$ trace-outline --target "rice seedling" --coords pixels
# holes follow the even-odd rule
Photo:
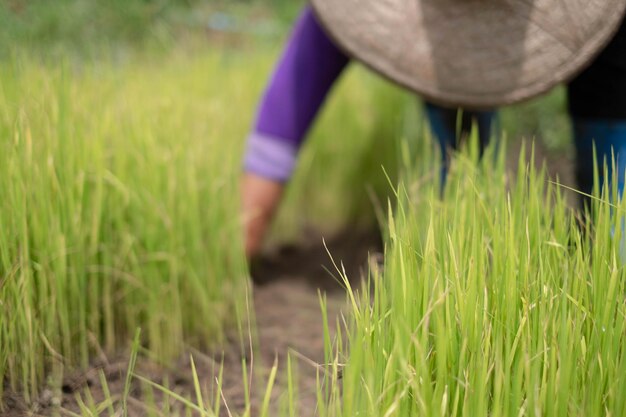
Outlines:
[[[574,416],[625,415],[626,409],[623,392],[626,363],[626,313],[624,268],[619,256],[624,210],[623,202],[608,203],[607,199],[596,202],[591,222],[581,228],[574,212],[566,207],[560,187],[520,157],[517,180],[508,181],[501,152],[494,156],[493,151],[478,164],[474,152],[456,158],[443,198],[437,186],[420,180],[433,168],[432,164],[411,165],[396,191],[398,206],[390,214],[383,276],[373,276],[374,291],[350,292],[350,297],[359,298],[352,311],[347,340],[328,358],[344,366],[341,380],[321,396],[326,405],[321,416],[400,416],[417,415],[440,416]]]
[[[55,63],[17,50],[0,72],[0,161],[0,387],[24,392],[27,401],[33,400],[44,377],[53,367],[85,367],[97,354],[117,352],[127,346],[137,327],[142,327],[142,342],[160,361],[180,355],[183,345],[214,346],[224,340],[224,332],[240,328],[247,285],[246,265],[241,250],[237,190],[244,140],[253,117],[254,105],[272,62],[272,52],[233,52],[189,48],[170,51],[158,56],[136,54],[123,61],[105,58],[94,62],[67,60]],[[379,138],[391,135],[395,125],[386,109],[375,106],[378,99],[401,104],[405,96],[356,69],[348,74],[302,155],[300,167],[277,225],[276,239],[294,238],[304,219],[325,231],[356,218],[371,222],[375,216],[360,209],[369,202],[368,188],[383,190],[387,186],[373,174],[381,160],[395,161],[396,146]],[[360,142],[338,139],[359,136],[376,125],[375,133]],[[346,151],[355,155],[354,163],[339,163]],[[374,87],[365,94],[354,86],[365,83]],[[342,193],[351,203],[338,202],[337,195]],[[248,72],[252,60],[261,71]],[[335,131],[340,119],[344,129]]]
[[[0,146],[0,316],[0,381],[32,397],[52,363],[85,367],[96,352],[112,353],[126,345],[137,327],[143,328],[142,341],[161,359],[178,355],[184,343],[207,347],[223,341],[224,329],[234,327],[247,289],[246,267],[241,249],[236,186],[238,171],[237,151],[241,144],[221,140],[212,132],[219,128],[225,136],[233,137],[215,105],[217,84],[203,81],[220,67],[219,59],[212,55],[186,68],[175,65],[156,71],[142,65],[72,69],[69,63],[53,67],[22,57],[0,71],[0,133],[4,139]],[[233,103],[242,98],[234,87],[230,92]]]

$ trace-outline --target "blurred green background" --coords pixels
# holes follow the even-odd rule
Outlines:
[[[230,0],[226,1],[174,0],[11,0],[4,0],[0,5],[0,40],[3,54],[13,48],[23,46],[47,52],[63,47],[82,54],[101,52],[101,47],[127,48],[145,47],[148,43],[166,45],[178,38],[192,34],[202,33],[212,29],[232,33],[251,34],[274,39],[287,30],[289,23],[297,13],[303,2],[296,0]]]
[[[217,53],[225,64],[224,76],[234,73],[228,65],[254,67],[254,78],[244,80],[251,92],[249,105],[239,109],[249,128],[254,116],[256,103],[295,18],[304,4],[304,0],[66,0],[5,0],[0,6],[0,57],[24,54],[41,60],[44,65],[57,65],[59,61],[70,62],[76,72],[87,63],[93,66],[122,66],[130,62],[141,62],[149,66],[181,56],[198,56]],[[418,141],[425,131],[419,101],[409,94],[355,65],[340,83],[315,127],[300,159],[300,165],[275,229],[278,235],[294,236],[298,233],[294,223],[310,223],[319,228],[321,223],[332,229],[349,219],[372,218],[372,210],[363,210],[363,205],[371,205],[371,190],[383,200],[389,186],[380,166],[395,180],[399,138]],[[566,114],[564,89],[558,88],[546,97],[501,110],[501,128],[511,143],[523,138],[540,141],[543,156],[552,153],[571,156],[569,121]],[[325,190],[330,178],[334,191],[320,193],[317,186]],[[357,122],[346,125],[342,123],[347,114]],[[368,94],[357,92],[364,84],[370,90]],[[343,150],[336,143],[336,136],[342,136]],[[242,137],[228,139],[242,141],[246,137],[242,130]],[[316,204],[310,204],[311,196],[316,196]],[[352,166],[335,169],[337,164]],[[346,152],[354,157],[345,158]]]

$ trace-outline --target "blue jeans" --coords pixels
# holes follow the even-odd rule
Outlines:
[[[592,193],[594,178],[594,161],[597,167],[601,187],[607,181],[610,185],[613,178],[617,181],[617,187],[620,197],[623,192],[625,184],[626,158],[626,120],[602,120],[573,118],[574,141],[576,149],[576,179],[580,190],[588,195]],[[604,177],[604,165],[606,161],[609,178]],[[613,173],[612,168],[613,157],[617,172]],[[581,198],[582,203],[588,202],[588,198]],[[597,158],[594,160],[594,145]]]

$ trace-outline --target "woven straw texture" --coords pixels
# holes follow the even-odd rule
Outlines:
[[[478,108],[489,108],[521,101],[545,92],[555,85],[571,78],[585,67],[609,41],[617,29],[626,9],[626,0],[312,0],[317,16],[330,35],[346,52],[388,78],[440,104]]]

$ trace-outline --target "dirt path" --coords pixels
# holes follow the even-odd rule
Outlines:
[[[251,272],[261,282],[254,290],[255,309],[259,335],[259,346],[264,364],[270,365],[277,356],[280,364],[285,362],[287,351],[295,352],[300,383],[301,416],[314,416],[316,398],[316,383],[318,368],[314,365],[325,363],[323,328],[319,294],[325,294],[331,332],[337,331],[335,322],[345,308],[345,291],[338,281],[339,277],[328,255],[330,251],[335,262],[343,265],[353,285],[359,285],[361,277],[367,276],[368,263],[381,259],[382,243],[377,232],[354,232],[337,236],[326,242],[328,253],[322,243],[322,237],[312,241],[309,247],[285,249],[273,259],[266,259],[263,266]]]

